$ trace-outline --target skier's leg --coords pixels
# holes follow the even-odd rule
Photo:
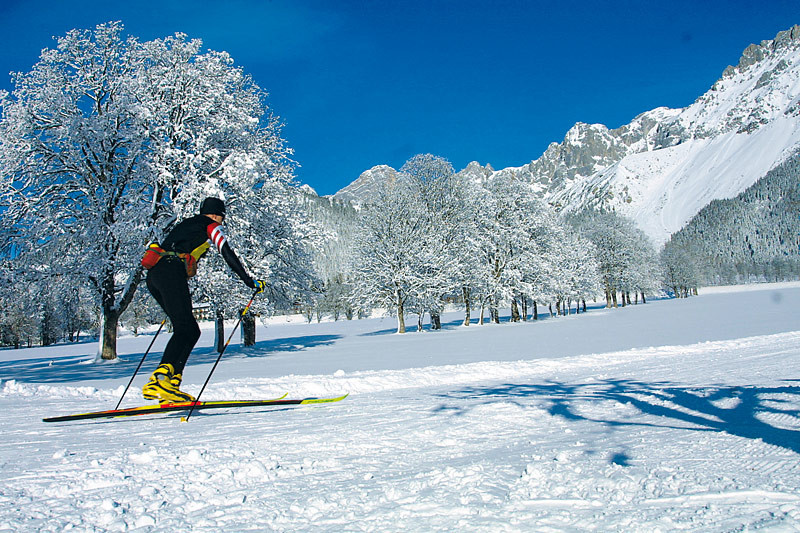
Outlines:
[[[191,299],[183,265],[176,261],[167,260],[160,263],[149,273],[147,280],[148,288],[169,317],[173,326],[173,334],[163,354],[161,363],[142,390],[144,398],[170,402],[193,401],[194,397],[179,390],[183,369],[190,353],[200,335],[199,327],[192,313]]]
[[[157,286],[156,280],[156,276],[151,272],[153,271],[148,271],[146,279],[146,285],[150,293],[162,309],[165,310],[165,306],[163,298]]]
[[[171,261],[165,267],[158,272],[159,276],[155,280],[155,285],[162,302],[162,306],[172,322],[173,334],[165,349],[161,363],[173,365],[175,374],[181,374],[192,349],[200,337],[200,330],[192,311],[192,301],[182,263]]]

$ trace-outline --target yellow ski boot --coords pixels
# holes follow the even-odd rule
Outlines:
[[[170,364],[161,364],[154,372],[142,390],[144,398],[148,400],[157,400],[162,403],[170,403],[191,402],[196,398],[178,389],[181,383],[181,374],[174,374],[174,367]]]

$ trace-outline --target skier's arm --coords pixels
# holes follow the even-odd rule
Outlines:
[[[222,256],[228,265],[248,287],[255,288],[255,284],[253,279],[246,271],[240,261],[226,241],[226,243],[224,243],[220,252]]]
[[[257,288],[253,278],[247,272],[238,258],[228,243],[220,224],[212,223],[207,228],[209,238],[228,265],[247,286],[251,288]]]

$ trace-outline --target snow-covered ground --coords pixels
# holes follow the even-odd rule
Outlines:
[[[351,392],[342,403],[312,407],[197,412],[187,424],[175,416],[44,424],[42,417],[112,408],[152,336],[125,337],[119,342],[123,361],[112,364],[92,363],[95,342],[0,352],[0,531],[604,531],[747,530],[800,531],[800,283],[710,290],[688,300],[659,300],[614,311],[595,306],[585,315],[545,319],[532,323],[460,327],[460,313],[446,315],[444,331],[396,335],[393,318],[304,324],[282,319],[260,328],[258,346],[245,350],[232,344],[203,396],[207,399],[315,396]],[[186,390],[197,393],[215,357],[209,347],[213,331],[207,329],[185,373]],[[152,355],[123,406],[139,405],[138,389],[158,362]],[[161,350],[167,335],[155,342]]]

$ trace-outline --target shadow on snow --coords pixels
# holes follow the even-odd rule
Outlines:
[[[32,383],[63,383],[86,380],[99,380],[131,377],[145,352],[124,355],[114,361],[99,363],[84,355],[49,358],[24,359],[0,362],[0,380],[13,380]],[[307,336],[273,339],[257,342],[254,346],[245,348],[240,345],[229,346],[222,359],[230,359],[264,357],[280,353],[298,352],[310,348],[331,344],[342,336],[338,335],[311,335]],[[212,363],[217,359],[218,353],[212,347],[195,348],[186,366],[193,366]],[[138,374],[151,373],[161,359],[161,351],[149,353]]]
[[[769,387],[711,385],[707,387],[681,386],[665,382],[648,383],[630,380],[600,380],[595,382],[573,384],[551,381],[541,384],[509,384],[485,388],[468,388],[442,396],[454,399],[484,399],[484,404],[513,401],[522,407],[533,407],[530,401],[536,401],[535,407],[541,408],[544,401],[548,414],[572,421],[593,422],[611,427],[642,426],[671,428],[680,430],[720,432],[765,442],[800,454],[800,431],[797,424],[800,413],[800,385]],[[603,416],[585,414],[588,407],[609,401],[635,408],[639,413],[661,418],[651,422],[635,421],[624,415],[616,415],[614,410],[603,407]],[[441,405],[436,411],[457,416],[463,414],[467,409],[450,405]],[[610,460],[615,463],[627,467],[629,457],[617,454]],[[770,424],[782,420],[794,430]]]

